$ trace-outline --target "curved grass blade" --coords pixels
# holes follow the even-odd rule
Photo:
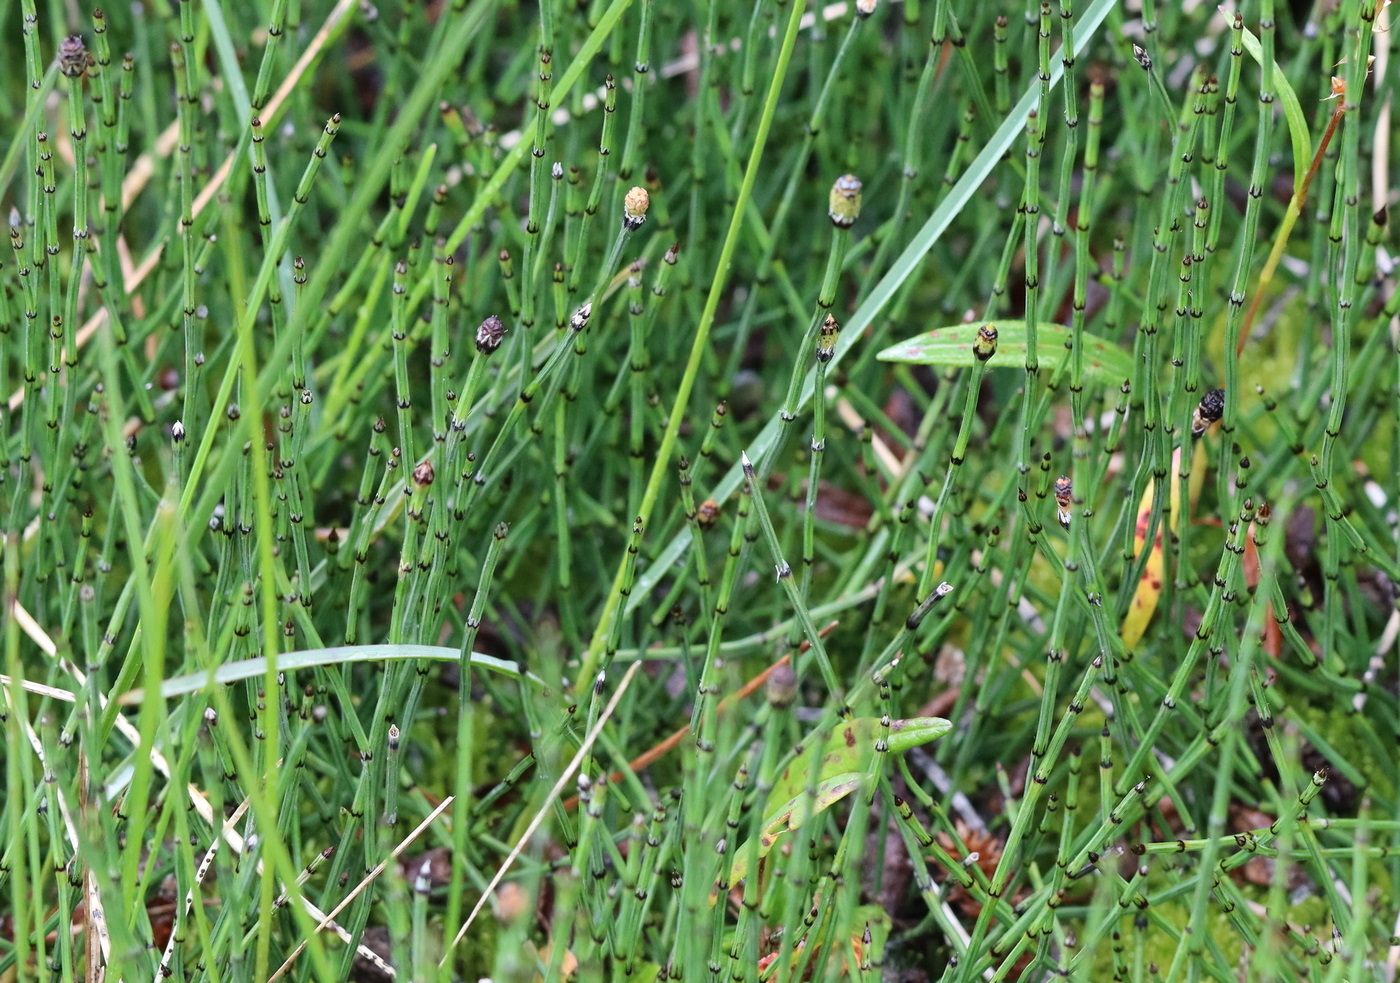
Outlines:
[[[457,662],[461,656],[458,648],[410,644],[382,644],[332,647],[279,654],[276,659],[277,670],[284,671],[349,663],[412,659]],[[168,679],[161,685],[159,695],[163,700],[200,691],[217,684],[225,684],[263,676],[267,670],[267,658],[258,658],[222,665],[214,669]],[[533,673],[523,672],[515,662],[473,652],[471,656],[471,666],[526,680],[544,690],[546,683]],[[122,705],[140,704],[145,698],[144,690],[136,689],[122,695],[117,702]]]
[[[1313,154],[1308,126],[1298,98],[1282,69],[1275,61],[1272,67],[1271,81],[1277,93],[1289,130],[1294,166],[1294,187],[1296,192],[1301,188],[1307,174]],[[1252,58],[1263,67],[1263,52],[1259,39],[1246,28],[1241,36],[1245,48]]]

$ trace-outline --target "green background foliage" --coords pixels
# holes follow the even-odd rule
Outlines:
[[[1324,4],[923,0],[873,3],[436,0],[140,0],[99,11],[67,0],[0,0],[0,204],[13,244],[0,266],[0,507],[3,585],[0,979],[340,980],[1391,980],[1400,878],[1396,671],[1400,388],[1392,237],[1390,20],[1376,0]],[[1000,324],[996,356],[973,355],[979,328]]]

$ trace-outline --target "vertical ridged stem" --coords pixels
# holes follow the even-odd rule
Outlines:
[[[624,181],[629,180],[636,165],[642,134],[646,87],[650,68],[651,17],[653,0],[642,0],[640,23],[631,97],[631,110],[618,171],[619,178]]]
[[[391,317],[391,339],[396,396],[396,405],[400,446],[404,459],[411,467],[418,459],[415,453],[412,414],[412,401],[408,376],[407,355],[410,314],[407,309],[407,265],[401,260],[395,263],[390,307]]]
[[[574,622],[571,595],[573,589],[572,572],[572,553],[573,531],[569,522],[568,479],[570,464],[566,410],[569,400],[555,400],[553,425],[554,441],[553,466],[553,508],[554,506],[557,576],[558,589],[560,593],[561,619],[565,626],[566,640],[570,645],[578,644],[577,638],[567,637],[577,632]]]
[[[692,531],[690,552],[695,562],[695,574],[701,612],[708,613],[713,610],[710,594],[711,588],[704,544],[704,531],[708,524],[712,524],[713,519],[708,510],[703,518],[694,502],[693,483],[689,460],[683,455],[678,462],[678,481],[684,513]]]
[[[564,171],[561,163],[555,162],[550,169],[548,201],[542,226],[529,237],[541,246],[551,242],[558,215],[560,194],[564,175]],[[533,270],[527,284],[533,291],[538,290],[547,261],[545,249],[541,248],[536,253]],[[565,316],[563,303],[556,297],[556,327],[562,326]],[[555,263],[556,279],[560,263]]]
[[[194,172],[191,154],[194,137],[194,110],[193,79],[186,46],[194,42],[190,35],[186,40],[171,45],[170,50],[176,85],[176,105],[179,128],[176,177],[180,198],[179,232],[183,270],[182,301],[184,348],[184,367],[182,381],[184,396],[181,418],[190,433],[199,434],[205,423],[195,399],[203,356],[203,330],[196,313],[195,280],[195,236],[193,226],[193,190]],[[181,2],[181,13],[188,16],[189,2]],[[265,202],[260,201],[260,222],[265,214]]]
[[[800,596],[793,580],[791,567],[782,554],[782,549],[758,484],[757,471],[744,454],[743,463],[746,482],[749,486],[755,515],[771,552],[777,579],[786,594],[810,647],[809,653],[816,660],[829,694],[838,700],[842,692],[824,644],[812,620],[806,604]],[[800,681],[802,677],[801,666],[810,659],[796,658],[793,665]]]
[[[38,18],[34,0],[21,0],[21,15],[23,44],[25,55],[25,64],[29,85],[26,103],[27,109],[40,98],[41,89],[40,80],[44,74],[39,47],[38,32]]]
[[[919,579],[918,594],[923,595],[931,589],[936,575],[937,555],[941,539],[943,515],[956,488],[957,482],[967,451],[976,414],[977,403],[987,368],[986,360],[975,358],[969,373],[963,411],[956,439],[951,452],[942,488],[930,515],[928,539],[923,567]]]
[[[710,160],[705,148],[710,145],[705,137],[712,124],[711,117],[716,111],[718,77],[714,70],[715,57],[712,47],[717,27],[719,4],[711,3],[707,5],[706,23],[700,30],[698,41],[699,55],[699,71],[691,125],[692,149],[690,160],[690,172],[692,176],[689,213],[689,241],[697,245],[705,240],[705,221],[707,209],[702,203],[703,191],[709,179]]]
[[[1076,445],[1076,459],[1082,449],[1087,452],[1088,431],[1083,398],[1084,372],[1084,351],[1083,332],[1087,299],[1087,284],[1090,261],[1088,252],[1090,227],[1099,162],[1105,89],[1103,83],[1095,81],[1089,87],[1088,128],[1085,145],[1080,196],[1075,225],[1075,276],[1072,306],[1072,341],[1070,394]]]
[[[19,454],[20,464],[27,465],[32,459],[36,414],[41,411],[39,367],[40,361],[38,334],[41,330],[38,280],[44,266],[44,237],[38,226],[30,227],[27,253],[22,231],[24,220],[11,218],[10,235],[25,300],[23,335],[25,395],[21,408]],[[33,0],[21,0],[21,24],[27,81],[26,100],[26,118],[35,119],[46,92],[43,82],[45,75],[40,58],[37,14]],[[35,125],[25,137],[28,172],[39,176],[42,165],[44,133]],[[30,180],[25,203],[25,215],[35,221],[40,214],[41,180]],[[15,484],[15,495],[21,494],[26,479],[22,472]],[[18,571],[17,558],[6,556],[6,568]],[[11,801],[20,801],[15,787],[11,785]],[[10,596],[17,596],[17,587],[12,591],[7,577],[6,589]],[[28,755],[12,755],[25,758],[25,772],[30,768]],[[20,958],[29,954],[27,937]],[[57,386],[57,379],[50,383],[51,397]],[[20,836],[16,831],[11,842],[20,843]],[[9,773],[11,778],[19,776],[17,769]],[[18,628],[15,624],[16,648],[18,644]],[[18,531],[6,528],[7,534]],[[6,617],[7,624],[16,620]]]
[[[264,144],[265,136],[262,120],[255,114],[250,121],[251,136],[250,143],[250,154],[258,217],[259,230],[264,249],[269,248],[272,222],[267,176],[267,162]],[[276,290],[275,283],[269,290]]]
[[[418,642],[417,631],[420,619],[420,611],[417,596],[423,580],[420,569],[420,560],[426,546],[423,516],[428,504],[428,489],[417,481],[416,473],[411,476],[407,486],[407,504],[403,512],[404,527],[394,591],[393,616],[390,623],[388,636],[391,644]],[[401,676],[396,667],[389,675]],[[414,459],[404,457],[411,466]]]
[[[31,226],[26,261],[21,263],[21,276],[27,264],[30,294],[34,299],[26,313],[30,323],[30,354],[25,380],[31,384],[37,381],[38,363],[37,342],[33,341],[34,332],[41,329],[37,322],[41,315],[37,299],[40,287],[38,281],[45,267],[45,241],[41,222],[43,189],[47,179],[43,175],[43,161],[47,152],[44,145],[48,137],[41,127],[35,126],[28,144],[27,171],[40,179],[28,181],[28,190],[22,223],[26,221],[37,223]],[[37,113],[39,100],[45,95],[42,81],[44,74],[40,59],[38,35],[38,19],[33,0],[21,0],[23,42],[29,87],[26,96],[26,116],[31,118]],[[18,250],[25,244],[12,220],[11,229],[12,242]],[[26,404],[38,407],[38,400],[26,400]],[[28,452],[22,457],[28,461]]]
[[[1362,3],[1357,22],[1349,26],[1348,35],[1353,35],[1351,50],[1347,52],[1345,87],[1332,119],[1332,127],[1349,111],[1354,124],[1342,127],[1342,151],[1329,236],[1328,276],[1337,309],[1332,317],[1330,403],[1319,454],[1312,459],[1312,471],[1327,516],[1328,550],[1323,562],[1324,585],[1323,608],[1327,615],[1317,636],[1323,652],[1335,651],[1340,618],[1340,544],[1348,539],[1358,552],[1367,549],[1342,508],[1343,497],[1333,482],[1337,446],[1347,410],[1352,331],[1355,317],[1356,273],[1361,245],[1360,175],[1358,171],[1360,127],[1354,123],[1364,87],[1371,30],[1375,13],[1369,3]]]
[[[271,241],[266,243],[270,255],[264,257],[265,262],[280,263],[287,244],[287,233],[309,200],[312,187],[320,167],[339,128],[341,118],[338,112],[328,119],[322,131],[293,196],[293,201]],[[306,342],[301,331],[293,331],[291,335],[290,370],[293,389],[306,391],[308,386],[305,353]],[[265,194],[266,177],[256,170],[256,163],[261,160],[265,171],[265,159],[260,138],[262,128],[255,119],[253,148],[255,165],[255,186]],[[293,283],[296,290],[295,299],[298,304],[305,284],[304,264],[298,258],[293,261]],[[269,296],[274,289],[275,276],[269,286]],[[264,197],[259,194],[260,217]]]
[[[1064,139],[1057,151],[1061,155],[1059,180],[1050,224],[1052,239],[1044,257],[1044,275],[1051,297],[1058,296],[1063,289],[1063,277],[1059,271],[1062,258],[1070,255],[1071,244],[1064,241],[1069,227],[1069,215],[1072,199],[1072,182],[1078,154],[1080,116],[1077,99],[1078,84],[1074,72],[1073,14],[1068,0],[1061,0],[1059,9],[1062,40],[1059,53],[1063,76],[1062,90],[1064,95]],[[1057,358],[1051,383],[1057,388],[1065,374],[1063,363]],[[1068,360],[1073,361],[1073,349]],[[1077,343],[1072,337],[1071,346]]]
[[[1029,402],[1035,395],[1035,377],[1039,370],[1037,331],[1039,315],[1039,268],[1040,164],[1045,145],[1045,128],[1049,110],[1048,87],[1051,76],[1050,52],[1051,24],[1051,9],[1049,0],[1041,0],[1037,33],[1038,73],[1040,96],[1037,106],[1028,117],[1026,131],[1027,138],[1025,189],[1022,205],[1026,218],[1025,229],[1025,315],[1027,346],[1025,399]],[[1020,459],[1024,465],[1027,461],[1028,447]]]
[[[944,165],[944,188],[951,188],[958,179],[958,175],[967,159],[967,153],[972,147],[972,127],[977,121],[977,106],[969,105],[963,112],[962,118],[958,123],[958,139],[948,155],[948,164]]]
[[[128,150],[132,111],[131,107],[134,88],[135,72],[134,57],[128,53],[124,55],[118,90],[117,124],[115,150],[118,156],[115,166],[120,172],[120,159],[125,156]],[[107,205],[108,211],[116,211],[118,220],[122,213],[122,204],[119,190],[114,201]],[[115,228],[115,220],[107,224]]]
[[[266,104],[271,88],[272,74],[277,62],[277,54],[284,31],[288,0],[273,0],[267,31],[267,37],[251,101],[251,108],[259,112]]]
[[[57,259],[60,253],[58,225],[57,181],[53,159],[53,147],[47,133],[39,133],[39,164],[37,174],[42,191],[35,242],[42,243],[40,257],[35,264],[36,270],[45,272],[46,297],[44,307],[48,314],[48,384],[45,388],[45,415],[46,429],[43,434],[45,460],[56,462],[60,459],[58,449],[60,404],[63,397],[61,379],[65,327],[62,313],[64,306],[60,271]]]
[[[23,237],[18,228],[10,227],[10,240],[23,296],[22,351],[21,365],[24,382],[24,399],[21,408],[19,460],[27,463],[31,458],[33,450],[33,414],[39,409],[39,346],[37,336],[38,300],[36,275],[27,254]],[[31,235],[38,237],[35,229]],[[30,187],[37,187],[36,181]]]
[[[821,469],[826,440],[825,417],[825,392],[827,359],[822,358],[819,350],[816,366],[815,382],[816,388],[813,395],[813,429],[809,448],[810,452],[809,469],[803,524],[802,570],[798,592],[803,604],[807,604],[810,596],[812,573],[815,562],[815,519]]]
[[[67,295],[63,309],[63,322],[76,332],[78,321],[78,294],[85,262],[96,252],[89,225],[89,194],[88,153],[86,116],[82,103],[83,87],[81,77],[67,79],[67,108],[74,163],[74,203],[72,245]],[[60,425],[62,445],[70,443],[73,406],[78,387],[72,377],[78,359],[76,337],[66,348],[64,355],[67,374]]]
[[[284,407],[281,428],[283,432],[283,457],[275,463],[275,474],[281,474],[284,481],[285,507],[290,529],[297,569],[297,595],[302,607],[310,609],[312,605],[312,570],[306,538],[306,499],[302,491],[307,484],[305,468],[299,453],[305,441],[305,431],[310,426],[309,391],[299,394],[294,393],[292,406]]]
[[[633,589],[635,579],[637,559],[640,553],[643,531],[642,519],[636,518],[633,523],[626,553],[623,579],[618,589],[621,599],[620,603],[625,604]],[[600,672],[605,672],[610,666],[620,646],[622,635],[622,619],[618,619],[615,623],[605,651]]]
[[[574,244],[574,254],[565,260],[569,275],[568,288],[571,298],[578,293],[584,268],[583,259],[588,249],[589,230],[593,219],[601,206],[604,185],[610,178],[607,167],[611,150],[617,98],[616,85],[612,75],[605,77],[604,113],[602,123],[597,165],[591,190],[578,225],[578,234]]]
[[[596,279],[592,290],[585,300],[585,304],[600,303],[618,267],[624,247],[633,229],[625,220],[620,225]]]
[[[805,353],[810,350],[826,314],[834,304],[841,266],[850,244],[850,228],[833,223],[832,232],[825,270],[815,309],[797,351]],[[794,361],[783,405],[779,412],[781,429],[764,459],[764,468],[771,467],[783,451],[797,414],[797,406],[809,363],[800,354]]]
[[[1361,250],[1360,175],[1358,170],[1360,126],[1342,127],[1342,156],[1334,210],[1336,227],[1332,237],[1332,268],[1336,273],[1334,289],[1338,311],[1333,320],[1331,398],[1320,456],[1322,477],[1330,481],[1335,457],[1337,439],[1340,435],[1347,403],[1348,364],[1357,280],[1356,274]],[[1333,115],[1333,123],[1349,112],[1355,119],[1366,78],[1366,59],[1374,13],[1364,2],[1358,24],[1349,32],[1355,35],[1353,47],[1347,57],[1345,89],[1340,105]]]
[[[739,100],[741,109],[736,115],[734,123],[734,132],[742,132],[742,125],[745,121],[743,107],[747,106],[750,97],[756,92],[757,80],[757,62],[760,46],[747,44],[743,48],[743,61],[740,77],[740,93],[744,98]],[[752,38],[762,37],[762,23],[766,16],[771,16],[768,5],[760,0],[755,0],[751,14],[746,36]]]
[[[728,549],[714,608],[707,613],[710,620],[706,653],[699,675],[699,684],[691,720],[691,729],[697,747],[702,754],[712,753],[716,745],[715,721],[718,707],[719,673],[724,667],[719,655],[723,629],[735,588],[752,540],[750,531],[751,497],[746,483],[737,506]],[[697,774],[709,775],[709,768],[702,768]]]
[[[374,534],[379,514],[387,499],[388,493],[394,482],[401,459],[401,451],[396,447],[389,452],[377,491],[371,496],[357,528],[352,526],[352,540],[347,544],[355,564],[347,607],[346,644],[357,644],[361,613],[364,609],[364,592],[369,588],[365,578],[365,565],[369,559],[369,546]],[[375,434],[382,433],[382,421],[376,421]],[[378,456],[383,456],[382,449]]]
[[[353,559],[359,539],[357,530],[363,526],[364,511],[370,507],[374,500],[374,479],[379,470],[379,461],[384,452],[382,435],[384,428],[382,420],[377,420],[371,429],[371,436],[364,465],[361,469],[358,489],[355,502],[356,510],[352,515],[351,523],[347,531],[348,541],[347,548],[339,552],[341,569],[347,568]],[[346,625],[353,625],[354,619],[349,617]]]
[[[1038,391],[1038,333],[1037,329],[1039,297],[1038,252],[1039,212],[1039,165],[1043,144],[1039,111],[1033,109],[1028,116],[1026,126],[1026,170],[1021,208],[1024,215],[1025,311],[1026,344],[1027,348],[1021,405],[1021,424],[1018,430],[1016,458],[1021,500],[1026,501],[1026,480],[1029,470],[1031,435],[1034,414],[1033,407]],[[1042,22],[1046,20],[1045,9],[1049,4],[1042,3]],[[925,570],[924,583],[932,576],[932,570]],[[1042,74],[1048,73],[1048,64],[1042,67]],[[1048,29],[1047,23],[1042,29],[1042,36]]]
[[[1003,15],[998,15],[994,23],[993,36],[993,56],[995,109],[999,117],[1009,113],[1011,105],[1009,86],[1009,72],[1007,48],[1007,37],[1008,19]]]
[[[434,444],[441,444],[446,440],[450,414],[447,409],[447,367],[451,359],[451,348],[448,336],[448,313],[454,269],[454,257],[443,250],[443,244],[440,240],[435,244],[433,262],[437,275],[434,280],[433,305],[431,316],[431,344],[430,355],[431,377],[431,416]]]
[[[577,164],[570,164],[566,173],[563,250],[564,256],[563,264],[566,280],[572,278],[573,264],[579,256],[579,240],[581,219],[584,211],[584,203],[581,172]]]
[[[0,358],[0,394],[10,393],[12,384],[9,371],[12,360],[7,353],[15,353],[22,366],[24,353],[23,338],[16,340],[10,329],[12,325],[19,326],[21,336],[24,329],[20,320],[21,316],[12,304],[12,295],[8,283],[0,282],[0,349],[6,352],[8,357]],[[11,464],[9,454],[11,444],[7,441],[0,441],[0,501],[3,501],[4,487]],[[0,422],[9,436],[17,433],[14,414],[6,403],[0,402]],[[4,270],[4,264],[0,262],[0,270]]]
[[[498,254],[498,263],[501,278],[506,290],[507,300],[512,317],[512,321],[518,321],[521,313],[520,289],[515,272],[513,260],[509,250],[502,248]],[[524,343],[527,340],[522,333],[520,342]]]
[[[458,704],[454,754],[455,758],[453,818],[452,823],[452,859],[445,925],[460,925],[466,861],[470,855],[467,848],[474,772],[475,700],[472,691],[471,656],[484,613],[495,570],[509,530],[505,523],[498,523],[483,558],[481,573],[466,617],[458,662]],[[452,968],[452,960],[447,960],[439,979]]]
[[[468,373],[460,393],[449,390],[445,395],[448,403],[455,407],[450,414],[446,447],[443,457],[444,476],[455,482],[463,481],[469,477],[463,469],[461,446],[465,440],[467,420],[474,406],[486,369],[487,357],[478,351],[472,357]],[[458,493],[457,504],[459,509],[465,500],[465,493]]]
[[[1240,395],[1239,366],[1243,319],[1254,250],[1263,200],[1268,181],[1268,164],[1274,125],[1274,100],[1273,77],[1275,34],[1272,0],[1261,0],[1260,38],[1263,55],[1261,68],[1258,121],[1243,225],[1239,234],[1241,246],[1236,261],[1234,275],[1229,294],[1224,346],[1225,406],[1221,427],[1225,441],[1231,441],[1236,428]],[[1218,473],[1220,502],[1229,502],[1229,474],[1227,468],[1219,468]],[[1243,30],[1242,16],[1236,13],[1235,24],[1237,35]],[[1227,114],[1230,105],[1227,94]]]
[[[445,249],[445,241],[441,235],[441,222],[443,213],[447,203],[449,189],[446,184],[439,184],[435,189],[424,219],[423,231],[428,240],[434,242],[439,251]]]
[[[1229,158],[1235,118],[1239,102],[1240,81],[1245,53],[1243,39],[1244,24],[1242,16],[1236,15],[1231,22],[1231,33],[1229,69],[1226,78],[1223,96],[1223,108],[1213,172],[1207,176],[1207,200],[1216,203],[1222,203],[1225,177],[1229,167]],[[1224,208],[1217,207],[1213,213],[1207,236],[1207,249],[1214,252],[1218,244]]]
[[[629,334],[628,366],[630,399],[628,417],[629,435],[628,439],[629,477],[628,510],[634,514],[640,503],[644,480],[643,450],[646,431],[645,383],[650,367],[650,354],[646,346],[645,307],[642,298],[641,265],[633,264],[627,283]]]

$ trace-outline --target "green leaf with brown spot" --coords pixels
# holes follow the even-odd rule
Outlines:
[[[827,740],[816,777],[818,783],[845,771],[864,771],[877,741],[885,736],[879,718],[865,717],[842,722]],[[951,731],[951,723],[943,718],[927,717],[891,721],[887,739],[890,753],[900,753],[934,740]],[[769,803],[783,803],[800,794],[806,786],[812,767],[811,753],[805,750],[777,777],[769,797]]]
[[[813,816],[821,812],[860,787],[867,774],[858,772],[847,772],[818,783],[814,797],[801,793],[783,804],[781,808],[766,821],[758,836],[757,860],[761,862],[778,844],[782,836],[798,829]],[[747,876],[752,852],[751,840],[739,846],[730,869],[728,882],[731,886]],[[711,904],[718,898],[718,891],[712,889]]]
[[[1025,321],[999,321],[966,323],[937,328],[889,347],[876,355],[879,360],[904,363],[971,367],[975,361],[973,347],[979,328],[990,322],[998,331],[997,351],[988,361],[988,368],[1024,368],[1028,347]],[[1083,333],[1085,375],[1107,385],[1119,386],[1134,375],[1131,355],[1105,339]],[[1069,370],[1071,330],[1063,326],[1051,323],[1037,323],[1037,358],[1042,367]]]
[[[806,793],[813,765],[810,752],[803,752],[780,774],[767,800],[776,806],[765,813],[765,822],[758,835],[756,857],[760,861],[777,846],[782,836],[799,828],[811,818],[861,786],[871,773],[870,762],[875,753],[876,741],[888,741],[888,753],[901,753],[943,736],[951,730],[951,723],[944,718],[928,717],[892,721],[887,730],[879,718],[867,717],[843,721],[827,738],[817,769],[813,794]],[[728,884],[732,885],[747,876],[754,849],[751,839],[738,847],[729,872]],[[711,904],[717,899],[718,890],[712,892]]]

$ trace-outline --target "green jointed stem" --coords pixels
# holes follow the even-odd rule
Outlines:
[[[838,341],[832,367],[855,345],[865,327],[873,322],[910,275],[919,267],[925,255],[958,214],[970,202],[988,174],[1013,142],[1037,100],[1038,87],[1024,94],[1009,117],[1005,119],[898,258],[846,321],[848,329]],[[688,545],[689,530],[682,530],[674,536],[639,580],[638,596],[644,596]],[[1082,33],[1075,35],[1076,53],[1084,49],[1109,13],[1114,0],[1093,0],[1081,21]],[[736,463],[712,492],[713,499],[725,501],[742,484],[742,471]],[[757,456],[773,445],[781,424],[774,416],[750,446]],[[1064,67],[1058,62],[1051,67],[1051,86],[1058,82]],[[799,408],[810,397],[811,385],[810,377],[799,397]],[[692,362],[698,365],[702,352],[698,347],[692,349]],[[727,244],[739,220],[736,210]],[[609,621],[618,613],[605,609],[604,618]],[[652,484],[659,484],[659,473],[653,469]],[[749,187],[750,168],[746,175],[744,188]],[[726,268],[722,264],[716,275],[721,276]],[[680,424],[672,417],[671,426],[678,428]],[[706,310],[714,300],[713,291]],[[708,331],[702,319],[702,330]]]
[[[739,193],[693,342],[638,513],[639,519],[644,526],[656,504],[662,482],[668,471],[681,425],[686,415],[689,398],[709,343],[709,336],[737,246],[744,214],[755,183],[782,87],[790,62],[805,3],[794,2]],[[575,686],[583,686],[591,676],[622,607],[620,588],[630,559],[624,555],[598,621]]]
[[[830,694],[834,696],[840,694],[841,690],[824,645],[797,587],[793,584],[792,571],[789,563],[785,560],[763,497],[762,489],[757,486],[756,471],[745,455],[743,459],[755,513],[773,556],[777,579],[787,594],[810,645]]]

